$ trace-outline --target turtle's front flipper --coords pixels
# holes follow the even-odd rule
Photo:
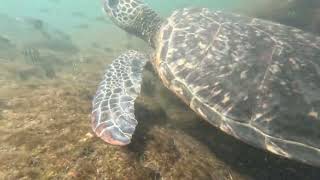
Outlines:
[[[125,145],[130,143],[133,134],[136,126],[138,123],[134,115],[134,101],[140,92],[141,86],[143,69],[148,59],[141,53],[134,51],[128,51],[117,58],[107,68],[102,81],[99,86],[93,101],[92,120],[92,127],[97,136],[98,136],[105,141],[111,144],[120,145]]]

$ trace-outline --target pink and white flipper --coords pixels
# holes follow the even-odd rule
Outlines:
[[[108,143],[116,145],[125,145],[129,144],[138,122],[135,118],[134,111],[134,101],[139,94],[141,89],[142,77],[142,73],[145,65],[148,60],[142,53],[130,50],[116,58],[106,69],[103,79],[99,85],[99,86],[93,100],[92,105],[93,106],[91,120],[92,118],[92,128],[96,135]]]

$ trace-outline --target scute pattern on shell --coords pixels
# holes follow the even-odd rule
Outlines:
[[[208,9],[184,9],[175,11],[162,27],[159,34],[155,60],[153,63],[165,85],[174,92],[194,110],[213,125],[234,136],[248,143],[268,150],[277,154],[320,166],[320,37],[302,31],[298,29],[267,21],[226,13],[209,11]]]

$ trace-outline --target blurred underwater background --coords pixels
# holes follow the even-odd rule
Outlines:
[[[92,133],[90,124],[91,102],[105,68],[115,58],[128,49],[140,50],[149,53],[151,50],[146,43],[115,26],[103,12],[100,0],[31,0],[27,1],[15,0],[3,0],[0,7],[0,179],[144,179],[202,179],[225,180],[302,180],[320,180],[320,172],[318,168],[283,158],[250,146],[224,133],[205,122],[162,85],[159,79],[150,68],[145,69],[141,95],[136,101],[136,114],[139,124],[131,144],[125,147],[118,147],[106,144]],[[188,0],[146,0],[144,1],[164,17],[169,16],[173,10],[185,7],[205,7],[215,10],[222,10],[270,20],[302,29],[320,36],[320,0]]]

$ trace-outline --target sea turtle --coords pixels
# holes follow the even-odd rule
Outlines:
[[[140,91],[142,71],[146,62],[150,59],[151,63],[165,86],[183,100],[187,105],[204,119],[221,130],[247,143],[285,157],[301,161],[316,166],[320,165],[320,37],[295,28],[264,20],[231,13],[210,10],[206,8],[188,8],[177,10],[167,19],[163,19],[140,0],[103,0],[104,10],[118,26],[148,42],[155,50],[152,56],[148,57],[139,52],[131,51],[122,54],[107,67],[103,80],[99,86],[93,101],[92,122],[93,131],[106,142],[117,145],[124,145],[129,144],[137,123],[134,114],[134,101]]]

